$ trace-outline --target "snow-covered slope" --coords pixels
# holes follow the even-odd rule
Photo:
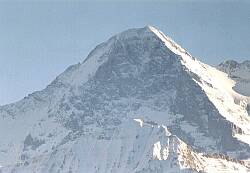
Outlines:
[[[218,65],[217,68],[218,69],[228,74],[228,77],[232,79],[234,81],[234,85],[233,88],[236,92],[245,96],[245,100],[243,104],[244,104],[247,110],[249,115],[250,115],[250,61],[245,61],[241,63],[237,63],[239,62],[232,60],[228,60]]]
[[[236,81],[236,84],[234,88],[236,91],[246,96],[250,96],[250,61],[245,61],[241,63],[231,60],[229,60],[219,64],[218,69],[224,71],[222,72],[226,72],[232,79]]]
[[[159,30],[149,27],[128,30],[116,35],[98,46],[91,52],[84,62],[70,67],[56,78],[48,87],[41,91],[32,94],[18,102],[0,107],[0,172],[7,173],[81,173],[85,172],[110,173],[140,173],[191,172],[250,172],[248,160],[250,156],[250,119],[247,111],[249,98],[238,93],[233,90],[235,83],[227,74],[200,62]]]

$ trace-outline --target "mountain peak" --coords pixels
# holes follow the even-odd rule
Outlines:
[[[162,41],[169,50],[178,55],[183,56],[187,55],[191,57],[194,59],[188,52],[173,40],[155,27],[149,25],[142,28],[139,28],[129,29],[117,35],[116,37],[120,39],[136,38],[141,37],[153,37],[157,38]]]
[[[238,62],[233,60],[228,60],[224,62],[220,64],[219,64],[217,68],[222,71],[228,74],[229,77],[233,79],[236,83],[234,87],[233,87],[235,91],[245,96],[250,96],[250,61],[248,60],[242,62]]]
[[[144,26],[146,27],[138,28],[131,28],[124,31],[115,35],[114,37],[122,38],[124,37],[126,38],[135,36],[138,37],[144,36],[148,36],[153,34],[152,30],[151,29],[150,30],[151,26]]]
[[[12,172],[41,173],[70,172],[74,173],[83,172],[115,172],[148,173],[157,172],[161,173],[168,172],[170,168],[174,168],[173,172],[193,172],[192,169],[203,172],[219,172],[224,164],[225,172],[233,172],[242,168],[242,172],[248,172],[248,168],[242,164],[228,161],[223,157],[218,159],[209,157],[213,153],[221,153],[229,155],[236,160],[250,158],[249,135],[250,137],[249,117],[246,110],[247,106],[243,97],[236,98],[232,89],[233,83],[226,74],[196,60],[184,49],[156,28],[149,26],[142,28],[130,29],[114,36],[94,49],[83,62],[70,67],[45,89],[9,106],[0,107],[0,131],[4,132],[7,128],[8,133],[0,133],[0,172],[10,173]],[[208,162],[211,166],[206,167]]]
[[[189,53],[162,32],[154,27],[152,26],[146,26],[142,28],[135,28],[126,30],[112,37],[105,42],[98,45],[95,49],[91,51],[87,58],[80,64],[72,66],[59,76],[56,81],[65,84],[74,85],[77,83],[83,83],[87,81],[89,77],[94,75],[97,71],[99,67],[108,62],[112,63],[112,67],[116,68],[114,64],[118,65],[123,62],[124,64],[128,64],[132,65],[134,70],[135,66],[140,66],[150,60],[150,59],[159,57],[166,58],[170,56],[174,57],[178,59],[188,57],[188,58],[192,57]]]

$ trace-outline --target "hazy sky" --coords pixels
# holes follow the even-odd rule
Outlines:
[[[111,36],[124,30],[129,28],[140,27],[147,25],[153,25],[171,37],[178,43],[188,50],[191,54],[197,57],[204,62],[211,64],[217,64],[226,59],[234,59],[240,61],[250,59],[250,2],[237,0],[238,1],[228,0],[218,1],[212,0],[180,0],[163,0],[159,1],[155,0],[150,1],[136,0],[121,0],[113,1],[109,0],[79,1],[43,1],[39,0],[33,1],[7,1],[0,0],[0,105],[16,101],[22,98],[26,95],[36,90],[41,90],[70,65],[83,61],[87,54],[98,44],[106,40]]]

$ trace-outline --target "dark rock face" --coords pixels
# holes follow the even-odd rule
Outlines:
[[[236,61],[233,60],[229,60],[224,62],[220,64],[219,63],[219,68],[223,71],[227,73],[231,74],[231,72],[232,72],[240,66],[240,64]]]
[[[250,102],[247,106],[247,111],[250,117]]]
[[[22,150],[26,151],[24,150],[28,150],[28,148],[31,148],[32,150],[36,150],[39,146],[45,143],[45,141],[43,140],[41,140],[34,138],[29,134],[25,139],[24,142],[24,149]]]

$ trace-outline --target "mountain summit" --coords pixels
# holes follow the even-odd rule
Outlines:
[[[0,107],[0,172],[7,173],[101,173],[147,173],[212,172],[250,172],[249,164],[250,152],[250,118],[248,112],[250,98],[242,95],[233,89],[235,82],[225,73],[202,63],[193,57],[184,49],[154,27],[148,26],[140,29],[130,29],[112,37],[107,41],[97,46],[82,63],[71,66],[43,90],[32,94],[18,102]]]

